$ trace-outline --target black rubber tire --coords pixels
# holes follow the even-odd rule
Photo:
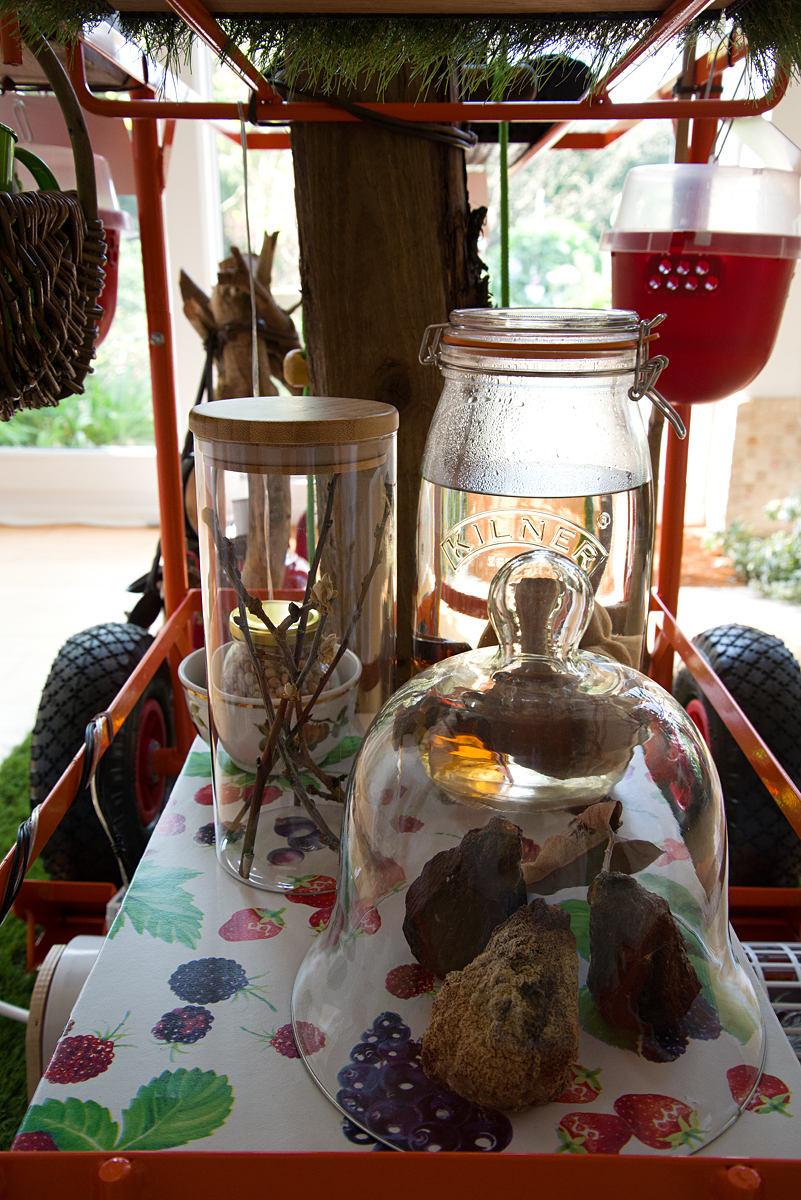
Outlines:
[[[692,700],[700,701],[705,709],[711,752],[721,778],[728,826],[730,883],[740,886],[798,887],[801,881],[801,841],[686,668],[679,670],[672,693],[686,709]],[[713,627],[692,639],[797,786],[801,783],[801,668],[783,642],[771,634],[746,626],[736,624]]]
[[[30,782],[32,806],[43,801],[84,741],[86,725],[96,715],[106,710],[154,640],[149,633],[132,624],[111,623],[95,626],[71,637],[59,651],[45,684],[32,737]],[[165,663],[157,672],[99,763],[96,780],[105,811],[112,815],[116,833],[125,849],[126,866],[135,866],[144,851],[160,810],[167,800],[173,780],[165,780],[162,797],[144,789],[148,809],[159,808],[146,823],[142,820],[137,799],[137,757],[141,718],[144,710],[148,727],[164,725],[167,745],[174,744],[174,715],[169,671]],[[121,882],[119,867],[108,838],[94,810],[88,787],[78,796],[41,853],[44,866],[53,879]]]

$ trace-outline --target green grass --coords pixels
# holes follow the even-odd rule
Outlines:
[[[0,1016],[0,1062],[4,1066],[0,1078],[0,1151],[9,1149],[27,1107],[25,1056],[25,1025]],[[4,854],[14,843],[18,826],[30,811],[29,794],[30,735],[0,766],[0,854]],[[0,930],[0,999],[27,1008],[36,976],[25,973],[26,933],[24,924],[11,913]],[[46,878],[41,863],[36,862],[28,873],[29,878]]]

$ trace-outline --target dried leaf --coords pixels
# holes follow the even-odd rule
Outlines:
[[[566,830],[546,840],[535,862],[523,865],[524,877],[529,890],[533,890],[531,886],[554,872],[565,867],[598,846],[608,841],[610,834],[618,825],[622,809],[621,802],[610,800],[591,805],[572,821]],[[580,886],[576,883],[562,886]]]

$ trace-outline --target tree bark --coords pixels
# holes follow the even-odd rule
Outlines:
[[[407,678],[410,662],[416,519],[422,454],[430,421],[442,388],[438,370],[418,364],[418,350],[426,325],[445,322],[451,309],[487,305],[487,289],[476,254],[478,213],[470,221],[463,150],[364,123],[294,123],[292,139],[299,232],[305,337],[312,395],[364,398],[391,403],[399,410],[397,516],[397,561],[398,680]],[[416,98],[417,86],[399,82],[389,99]],[[371,544],[373,529],[364,529],[364,539]]]

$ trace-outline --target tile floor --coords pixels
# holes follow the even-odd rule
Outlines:
[[[68,637],[96,623],[123,620],[135,599],[124,588],[150,567],[159,534],[155,528],[121,529],[68,526],[16,528],[0,525],[0,762],[33,728],[38,704],[52,661]],[[778,635],[801,659],[801,606],[765,600],[742,586],[681,588],[678,617],[681,628],[690,637],[713,625],[734,622],[752,625]]]

